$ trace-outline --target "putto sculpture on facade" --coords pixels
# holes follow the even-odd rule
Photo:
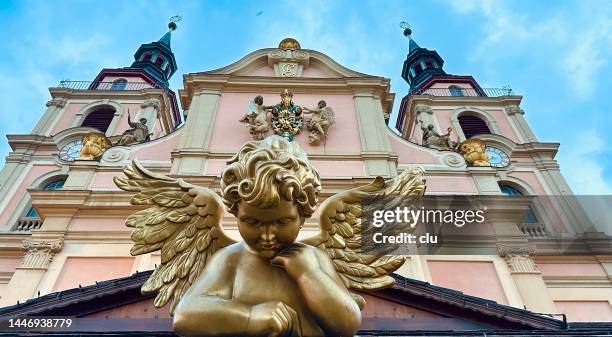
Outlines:
[[[491,166],[488,155],[485,152],[486,147],[486,143],[480,139],[470,138],[463,142],[458,146],[458,152],[464,157],[466,161],[469,166],[483,166],[481,167]]]
[[[99,160],[102,156],[105,151],[112,146],[111,142],[103,133],[99,132],[91,132],[82,137],[82,146],[78,160]]]
[[[121,137],[117,143],[119,145],[128,145],[146,142],[150,140],[151,134],[147,125],[147,118],[140,118],[139,122],[132,122],[131,117],[128,110],[128,122],[130,129],[124,131]]]
[[[353,336],[361,323],[360,309],[365,304],[364,299],[348,290],[374,290],[393,285],[394,279],[389,275],[403,264],[404,256],[364,255],[360,250],[362,199],[368,196],[397,194],[419,196],[425,191],[421,169],[407,171],[387,183],[379,176],[371,184],[346,191],[328,198],[320,207],[320,234],[297,243],[296,239],[305,219],[314,214],[321,188],[319,175],[298,145],[278,136],[272,136],[260,141],[249,141],[229,160],[221,176],[221,198],[210,189],[149,172],[136,161],[123,169],[128,179],[115,177],[115,182],[122,190],[137,192],[131,199],[132,204],[150,206],[129,216],[125,224],[133,229],[131,237],[135,244],[130,252],[135,255],[161,250],[161,263],[142,287],[144,293],[158,293],[154,303],[158,308],[171,301],[175,332],[183,336]],[[237,242],[227,237],[221,224],[224,211],[223,203],[237,219],[239,232],[244,241]]]
[[[327,137],[327,133],[330,126],[335,123],[335,116],[334,112],[327,104],[325,100],[319,101],[316,109],[303,108],[304,114],[312,114],[311,119],[307,122],[307,126],[310,131],[309,140],[309,144],[314,145],[318,145],[322,137]]]
[[[263,105],[263,97],[259,95],[254,98],[255,99],[250,100],[247,109],[247,111],[244,116],[240,121],[247,123],[247,127],[252,136],[254,140],[260,140],[264,139],[269,129],[269,125],[267,121],[268,117],[270,114],[271,108]]]
[[[421,129],[423,134],[422,139],[422,144],[423,146],[435,149],[451,151],[455,149],[457,145],[457,143],[450,140],[450,132],[452,131],[451,127],[447,128],[447,134],[441,135],[434,130],[434,126],[430,123],[426,128],[421,120]]]

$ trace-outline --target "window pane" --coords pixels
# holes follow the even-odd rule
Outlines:
[[[118,79],[113,82],[113,83],[110,90],[124,90],[126,86],[127,82],[127,80],[125,79]]]
[[[453,96],[463,96],[462,89],[459,87],[455,86],[451,86],[449,87],[450,95]]]

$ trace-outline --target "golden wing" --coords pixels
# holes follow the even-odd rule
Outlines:
[[[127,165],[123,170],[128,179],[115,177],[114,182],[121,189],[137,193],[131,199],[132,205],[152,205],[146,209],[131,214],[126,221],[126,226],[134,228],[131,234],[134,245],[130,251],[133,256],[161,250],[161,265],[157,267],[141,289],[143,293],[158,293],[153,304],[157,307],[162,307],[172,298],[170,311],[172,315],[180,299],[205,267],[207,260],[219,249],[236,242],[226,236],[220,223],[224,210],[222,199],[212,190],[187,183],[181,179],[174,179],[148,171],[135,159],[131,165]]]
[[[331,259],[337,272],[349,290],[376,290],[394,285],[395,279],[388,275],[402,266],[405,260],[405,256],[391,255],[387,256],[382,253],[371,252],[367,254],[361,252],[362,244],[362,235],[367,234],[362,232],[361,219],[363,213],[362,200],[366,197],[384,197],[394,195],[419,198],[425,192],[425,186],[422,168],[416,168],[412,170],[407,170],[393,179],[385,182],[382,177],[377,177],[371,184],[352,189],[335,195],[325,200],[321,206],[320,223],[321,232],[315,236],[302,241],[325,251]],[[366,302],[361,296],[352,294],[361,309]]]

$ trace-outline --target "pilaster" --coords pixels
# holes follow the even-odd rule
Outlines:
[[[536,142],[538,141],[535,135],[529,126],[524,117],[524,110],[517,106],[508,106],[504,108],[504,109],[509,118],[510,122],[514,124],[519,132],[519,138],[523,143],[532,142]]]
[[[189,107],[189,115],[185,122],[184,131],[176,151],[181,155],[173,159],[171,174],[195,175],[200,174],[204,171],[207,158],[201,155],[201,151],[209,148],[212,133],[216,114],[220,98],[221,90],[202,90],[195,94]],[[194,155],[189,154],[190,151],[196,151]]]
[[[489,167],[468,167],[467,169],[475,183],[478,190],[478,195],[500,195],[500,190],[497,177],[495,170]]]
[[[557,310],[545,284],[541,273],[537,268],[532,256],[536,251],[535,245],[514,245],[498,244],[499,255],[504,258],[509,268],[512,277],[527,309],[533,311],[543,313],[556,313]]]
[[[61,251],[63,244],[63,239],[26,239],[23,243],[23,248],[25,252],[21,265],[15,271],[7,287],[10,291],[0,300],[0,305],[5,306],[12,305],[19,301],[24,301],[34,296],[40,282],[47,270],[55,254]]]
[[[385,132],[386,126],[384,120],[384,114],[380,100],[371,93],[355,93],[354,98],[357,115],[361,145],[363,154],[378,154],[382,159],[366,159],[365,162],[367,176],[376,176],[391,177],[396,175],[396,170],[392,168],[388,160],[381,157],[390,157],[392,153],[388,137]]]
[[[31,132],[33,134],[46,135],[50,135],[55,121],[65,106],[67,101],[62,98],[56,98],[49,100],[46,104],[47,108],[45,112]]]

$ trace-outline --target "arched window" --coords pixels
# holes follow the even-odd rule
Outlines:
[[[449,87],[450,95],[453,96],[463,96],[463,93],[461,88],[457,86],[451,86]]]
[[[106,106],[107,107],[101,107],[89,113],[83,121],[81,126],[86,127],[90,127],[95,128],[104,133],[106,132],[113,118],[114,118],[115,110],[114,108]]]
[[[57,180],[50,183],[48,183],[42,187],[42,190],[56,190],[60,189],[64,186],[65,180]],[[38,217],[38,213],[36,211],[33,207],[30,207],[30,208],[26,214],[25,217]]]
[[[491,132],[485,121],[478,117],[470,115],[463,115],[458,117],[459,124],[464,134],[466,139],[476,135],[483,134],[491,134]]]
[[[152,54],[150,53],[145,53],[142,58],[142,61],[150,61],[152,57]]]
[[[422,68],[420,64],[421,63],[416,63],[415,65],[414,63],[414,68],[415,74],[419,74],[422,70]]]
[[[110,90],[124,90],[127,84],[127,80],[122,78],[123,79],[117,79],[114,81],[113,82]]]
[[[499,187],[502,193],[503,194],[509,196],[523,196],[524,194],[515,188],[508,186],[503,186],[503,185]],[[523,223],[527,224],[538,223],[536,216],[532,209],[530,208],[526,214],[522,222]]]
[[[164,59],[161,55],[158,55],[155,61],[155,64],[159,66],[160,67],[161,67],[165,60]]]
[[[63,188],[65,181],[66,180],[59,180],[49,183],[43,187],[43,190],[57,190]]]

